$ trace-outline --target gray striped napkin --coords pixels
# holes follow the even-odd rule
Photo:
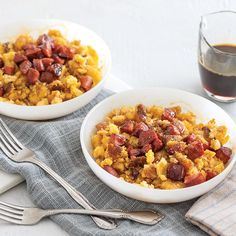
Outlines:
[[[206,194],[199,199],[190,209],[185,216],[188,221],[196,225],[209,234],[213,236],[217,235],[226,236],[236,236],[236,168],[235,166],[231,173],[224,182],[223,182],[211,191]]]

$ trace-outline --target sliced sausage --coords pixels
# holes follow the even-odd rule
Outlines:
[[[105,170],[112,175],[116,177],[119,177],[119,175],[115,169],[112,167],[107,165],[103,167],[104,169]]]
[[[80,78],[81,87],[86,91],[90,90],[93,84],[93,80],[92,77],[88,76],[80,76],[79,80]]]
[[[174,117],[175,119],[176,114],[173,110],[169,108],[165,108],[163,113],[162,116],[162,120],[166,120],[173,121]]]
[[[179,130],[180,134],[183,134],[185,130],[185,128],[184,124],[180,121],[174,120],[173,123],[174,126]]]
[[[158,138],[156,132],[153,130],[150,129],[146,131],[141,131],[141,132],[139,136],[139,145],[143,147],[143,146],[147,144],[151,144],[154,140]]]
[[[185,140],[187,140],[185,141],[189,144],[195,141],[196,141],[196,135],[192,133],[193,134],[188,135]]]
[[[182,181],[184,179],[185,175],[185,170],[183,165],[179,164],[176,164],[172,163],[168,165],[167,172],[167,178],[168,178],[175,181]]]
[[[12,75],[16,74],[15,73],[15,67],[11,66],[4,66],[3,70],[5,74]]]
[[[133,156],[139,156],[143,154],[143,153],[142,149],[136,148],[134,148],[130,145],[127,150],[130,157]]]
[[[17,64],[19,64],[24,61],[28,59],[27,58],[25,55],[18,53],[16,53],[14,57],[14,62]]]
[[[137,107],[137,114],[140,121],[145,121],[147,117],[146,107],[142,104],[139,104]]]
[[[2,86],[0,86],[0,97],[3,97],[5,92],[4,89],[4,87]]]
[[[139,175],[139,171],[138,168],[131,168],[131,177],[132,175],[133,179],[137,179],[138,175]]]
[[[59,56],[66,59],[72,59],[75,53],[75,50],[73,48],[65,46],[66,45],[59,45],[55,46],[55,51],[58,55]]]
[[[30,68],[28,71],[27,75],[27,79],[29,84],[33,85],[38,81],[39,77],[40,76],[39,71],[35,70],[37,69]]]
[[[55,79],[54,75],[51,73],[47,71],[43,72],[42,72],[40,77],[40,81],[43,82],[50,83],[54,81]]]
[[[57,55],[54,54],[52,57],[54,59],[55,63],[58,63],[63,65],[65,62],[65,60],[61,58]]]
[[[224,164],[226,164],[229,160],[232,154],[232,150],[230,148],[226,147],[222,147],[216,151],[216,157],[223,161]]]
[[[40,72],[45,70],[45,69],[42,59],[33,59],[33,62],[34,68]]]
[[[52,58],[43,58],[41,59],[44,66],[46,68],[51,65],[54,61],[54,59]]]
[[[208,170],[207,172],[206,170],[206,180],[208,180],[214,178],[217,174],[217,172]]]
[[[22,49],[25,50],[32,49],[36,49],[37,46],[36,45],[32,43],[29,43],[24,45],[23,44]]]
[[[193,160],[199,157],[201,157],[204,153],[204,148],[203,144],[199,141],[195,141],[191,143],[190,143],[187,148],[187,154],[190,159]]]
[[[25,52],[25,56],[30,59],[39,58],[41,57],[41,49],[36,47],[36,48],[31,49],[27,49]]]
[[[124,132],[130,134],[133,132],[134,128],[134,122],[130,120],[129,120],[125,121],[125,122],[120,128],[121,132]]]
[[[110,136],[110,140],[113,144],[114,142],[114,145],[121,146],[125,144],[126,142],[126,138],[124,136],[115,134],[113,134]]]
[[[136,123],[134,129],[133,134],[134,136],[139,137],[140,133],[143,131],[147,131],[149,129],[147,125],[143,122],[138,122],[140,123]]]
[[[45,55],[43,56],[50,58],[52,55],[52,51],[51,44],[48,42],[46,42],[40,46],[41,49],[43,54]]]
[[[47,71],[53,74],[54,76],[59,77],[61,75],[62,71],[62,65],[57,63],[56,63],[54,64],[53,64],[47,67]]]
[[[22,74],[25,75],[27,74],[28,70],[32,67],[32,63],[28,60],[26,60],[22,62],[19,67]]]
[[[171,124],[167,127],[167,128],[165,133],[169,135],[180,135],[180,131],[179,130],[175,125]]]
[[[117,158],[120,154],[122,150],[121,147],[112,143],[109,143],[108,146],[108,154],[113,158]]]
[[[53,45],[52,46],[53,42],[53,39],[47,34],[43,34],[39,36],[37,40],[37,44],[40,45],[44,45],[42,44],[49,43],[52,47]]]
[[[131,156],[131,160],[129,164],[129,168],[143,167],[146,162],[146,157],[144,156]]]
[[[141,150],[144,155],[146,153],[150,150],[152,150],[152,145],[151,144],[147,144],[143,146]]]
[[[152,143],[151,143],[153,151],[156,152],[162,149],[164,145],[162,141],[159,137],[156,137]]]
[[[206,179],[200,172],[197,174],[192,175],[188,176],[185,176],[184,181],[184,182],[186,186],[187,187],[188,187],[200,184],[206,181]]]

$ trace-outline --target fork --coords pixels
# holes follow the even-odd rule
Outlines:
[[[141,211],[135,211],[127,212],[117,209],[96,210],[76,209],[51,209],[45,210],[38,208],[34,208],[24,207],[18,206],[0,201],[0,219],[4,220],[8,222],[17,224],[22,225],[32,225],[38,223],[42,219],[48,216],[60,214],[72,214],[93,215],[100,216],[118,219],[127,219],[143,224],[150,225],[154,225],[163,219],[164,216],[156,212],[151,210]]]
[[[4,122],[0,118],[0,148],[5,155],[14,162],[21,163],[27,162],[28,163],[32,163],[40,167],[46,172],[63,187],[72,198],[81,206],[86,209],[91,210],[97,209],[88,201],[88,199],[67,182],[60,176],[49,167],[41,161],[37,159],[33,151],[32,151],[21,144],[12,133]],[[113,220],[94,216],[91,216],[93,220],[100,228],[110,230],[116,228],[117,224]]]

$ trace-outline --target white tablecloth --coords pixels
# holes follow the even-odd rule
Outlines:
[[[161,86],[178,88],[203,95],[200,84],[197,63],[197,51],[198,29],[199,21],[201,15],[209,12],[228,9],[232,10],[236,10],[236,2],[233,0],[184,0],[180,1],[168,0],[75,0],[44,0],[36,1],[24,0],[20,1],[16,0],[0,1],[0,10],[1,22],[6,21],[29,18],[57,18],[74,21],[89,27],[103,37],[111,49],[113,61],[112,73],[133,87]],[[57,225],[46,219],[37,225],[28,227],[11,225],[0,222],[0,235],[17,235],[21,236],[44,235],[56,236],[67,235]],[[25,183],[0,196],[0,200],[25,205],[32,205],[26,190]],[[220,105],[234,118],[236,115],[236,103]]]

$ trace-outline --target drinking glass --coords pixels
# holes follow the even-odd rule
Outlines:
[[[236,12],[230,11],[220,11],[208,14],[201,17],[199,32],[198,57],[198,62],[200,75],[203,88],[207,94],[207,95],[216,100],[223,102],[229,102],[236,101]]]

